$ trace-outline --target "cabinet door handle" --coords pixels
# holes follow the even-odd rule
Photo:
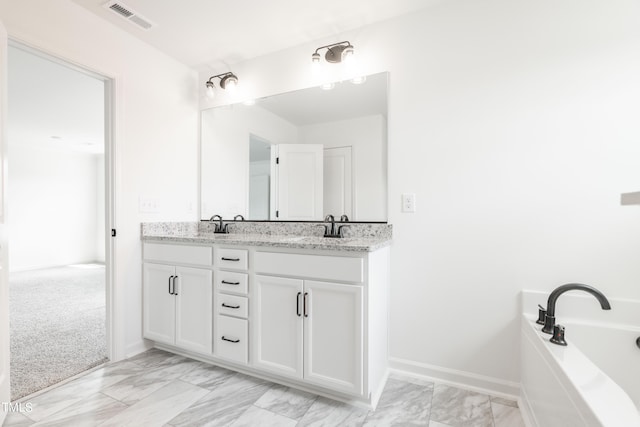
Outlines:
[[[178,295],[178,293],[176,287],[176,278],[177,280],[178,276],[173,276],[173,295]]]
[[[308,308],[307,300],[308,294],[306,291],[304,294],[303,301],[303,305],[304,317],[309,317]]]
[[[239,282],[231,282],[224,280],[221,281],[222,284],[233,285],[238,285],[241,283]]]
[[[168,293],[172,295],[173,295],[172,289],[171,288],[172,280],[174,277],[175,276],[171,275],[168,280]]]
[[[241,341],[239,339],[235,339],[235,340],[227,338],[224,336],[222,336],[221,339],[225,341],[226,341],[233,343],[237,343]]]
[[[235,262],[240,261],[240,258],[230,258],[222,257],[221,260],[226,261],[233,261]]]
[[[222,303],[222,307],[234,309],[238,309],[241,307],[238,305],[229,305],[225,303]]]
[[[299,318],[301,316],[300,307],[300,297],[302,294],[302,292],[298,292],[296,298],[296,313]]]

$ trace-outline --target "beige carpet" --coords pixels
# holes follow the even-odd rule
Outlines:
[[[28,395],[107,361],[105,318],[105,266],[90,264],[13,273],[9,275],[10,299],[11,395],[12,400]]]

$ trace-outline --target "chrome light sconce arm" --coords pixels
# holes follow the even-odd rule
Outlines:
[[[312,55],[312,63],[319,63],[321,58],[319,51],[323,49],[327,49],[325,56],[325,60],[330,63],[339,63],[348,58],[354,56],[354,48],[349,41],[344,41],[332,44],[331,44],[317,48]]]
[[[231,90],[235,88],[238,83],[238,77],[231,72],[226,72],[210,77],[206,83],[206,93],[208,97],[213,98],[215,95],[215,90],[214,79],[219,78],[219,85],[222,90],[227,89]]]

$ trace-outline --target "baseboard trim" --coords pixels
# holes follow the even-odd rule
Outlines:
[[[520,398],[518,399],[518,403],[520,410],[521,415],[526,427],[538,427],[538,424],[536,420],[528,398],[526,392],[524,388],[522,388]]]
[[[431,381],[473,391],[513,400],[518,400],[520,391],[520,384],[495,378],[457,370],[422,363],[390,356],[389,361],[391,371],[397,373]]]
[[[147,345],[144,340],[140,340],[140,341],[134,343],[127,346],[126,345],[125,352],[125,359],[128,358],[132,357],[150,349],[153,348],[153,345]]]

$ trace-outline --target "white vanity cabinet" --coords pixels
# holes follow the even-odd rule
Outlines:
[[[143,336],[156,342],[172,345],[183,349],[203,354],[211,354],[212,349],[213,287],[212,272],[210,268],[195,268],[184,264],[211,266],[211,247],[145,243],[143,250]]]
[[[308,383],[351,394],[361,395],[363,386],[362,378],[363,370],[363,285],[346,284],[257,275],[255,280],[254,305],[254,366],[273,373],[303,380]]]
[[[281,247],[264,245],[240,246],[218,243],[202,245],[145,241],[143,251],[143,281],[144,337],[156,342],[160,348],[193,355],[231,369],[269,379],[287,385],[349,401],[375,406],[384,386],[388,370],[387,353],[387,327],[390,248],[386,247],[371,251],[331,250]]]
[[[371,253],[338,255],[256,251],[254,265],[255,274],[252,301],[252,365],[259,369],[346,394],[366,397],[375,391],[386,370],[386,305],[388,270],[388,249]],[[378,326],[374,331],[370,326]]]

